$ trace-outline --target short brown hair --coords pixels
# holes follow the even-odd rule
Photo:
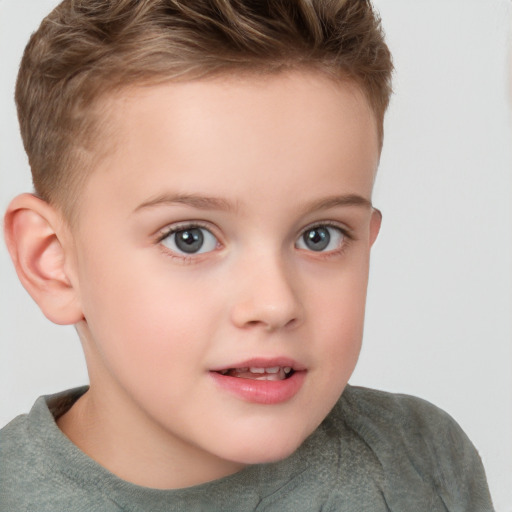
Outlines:
[[[273,73],[300,67],[314,68],[338,78],[348,79],[356,83],[364,93],[376,117],[382,142],[383,117],[390,99],[392,66],[391,55],[385,43],[379,19],[368,0],[64,0],[44,20],[27,45],[21,64],[16,87],[16,100],[22,136],[31,167],[36,194],[59,208],[71,219],[74,204],[79,200],[81,187],[98,153],[101,116],[98,112],[99,99],[116,90],[130,85],[159,83],[163,81],[194,78],[227,72]]]

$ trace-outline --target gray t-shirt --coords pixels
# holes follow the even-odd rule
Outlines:
[[[298,512],[493,512],[483,467],[475,448],[453,419],[429,403],[413,397],[348,386],[338,403],[320,426],[292,456],[277,463],[251,466],[236,474],[216,481],[184,489],[163,491],[136,486],[120,479],[99,465],[82,452],[60,431],[55,422],[88,388],[82,388],[38,399],[29,414],[17,417],[0,432],[0,512],[56,512],[131,511],[135,512],[204,511],[235,512],[263,511]]]

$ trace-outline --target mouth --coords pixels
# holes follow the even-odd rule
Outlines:
[[[288,379],[294,375],[295,371],[292,366],[278,366],[266,367],[250,366],[252,367],[229,368],[216,372],[223,376],[236,377],[236,378],[257,380],[262,381],[280,381]]]
[[[216,384],[222,389],[232,394],[246,402],[268,405],[275,405],[284,403],[290,400],[299,393],[305,380],[308,369],[290,358],[256,358],[228,366],[211,369],[210,374]]]

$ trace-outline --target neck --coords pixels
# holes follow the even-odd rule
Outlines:
[[[127,413],[127,406],[117,399],[113,401],[101,396],[98,398],[93,386],[72,406],[70,410],[58,419],[57,423],[62,432],[80,449],[99,464],[123,480],[140,486],[158,489],[175,489],[193,486],[233,474],[243,469],[244,465],[221,459],[192,445],[179,441],[162,427],[155,427],[145,415],[138,413],[139,419]]]

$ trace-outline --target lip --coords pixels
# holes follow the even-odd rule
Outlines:
[[[300,390],[304,382],[307,371],[304,366],[289,358],[274,358],[270,359],[262,358],[254,358],[242,362],[221,367],[210,370],[210,375],[217,385],[225,391],[244,401],[257,404],[274,405],[284,403],[292,399]],[[233,368],[271,368],[276,366],[285,367],[290,367],[295,371],[292,375],[286,379],[278,381],[270,381],[240,378],[227,375],[222,375],[220,372]]]

